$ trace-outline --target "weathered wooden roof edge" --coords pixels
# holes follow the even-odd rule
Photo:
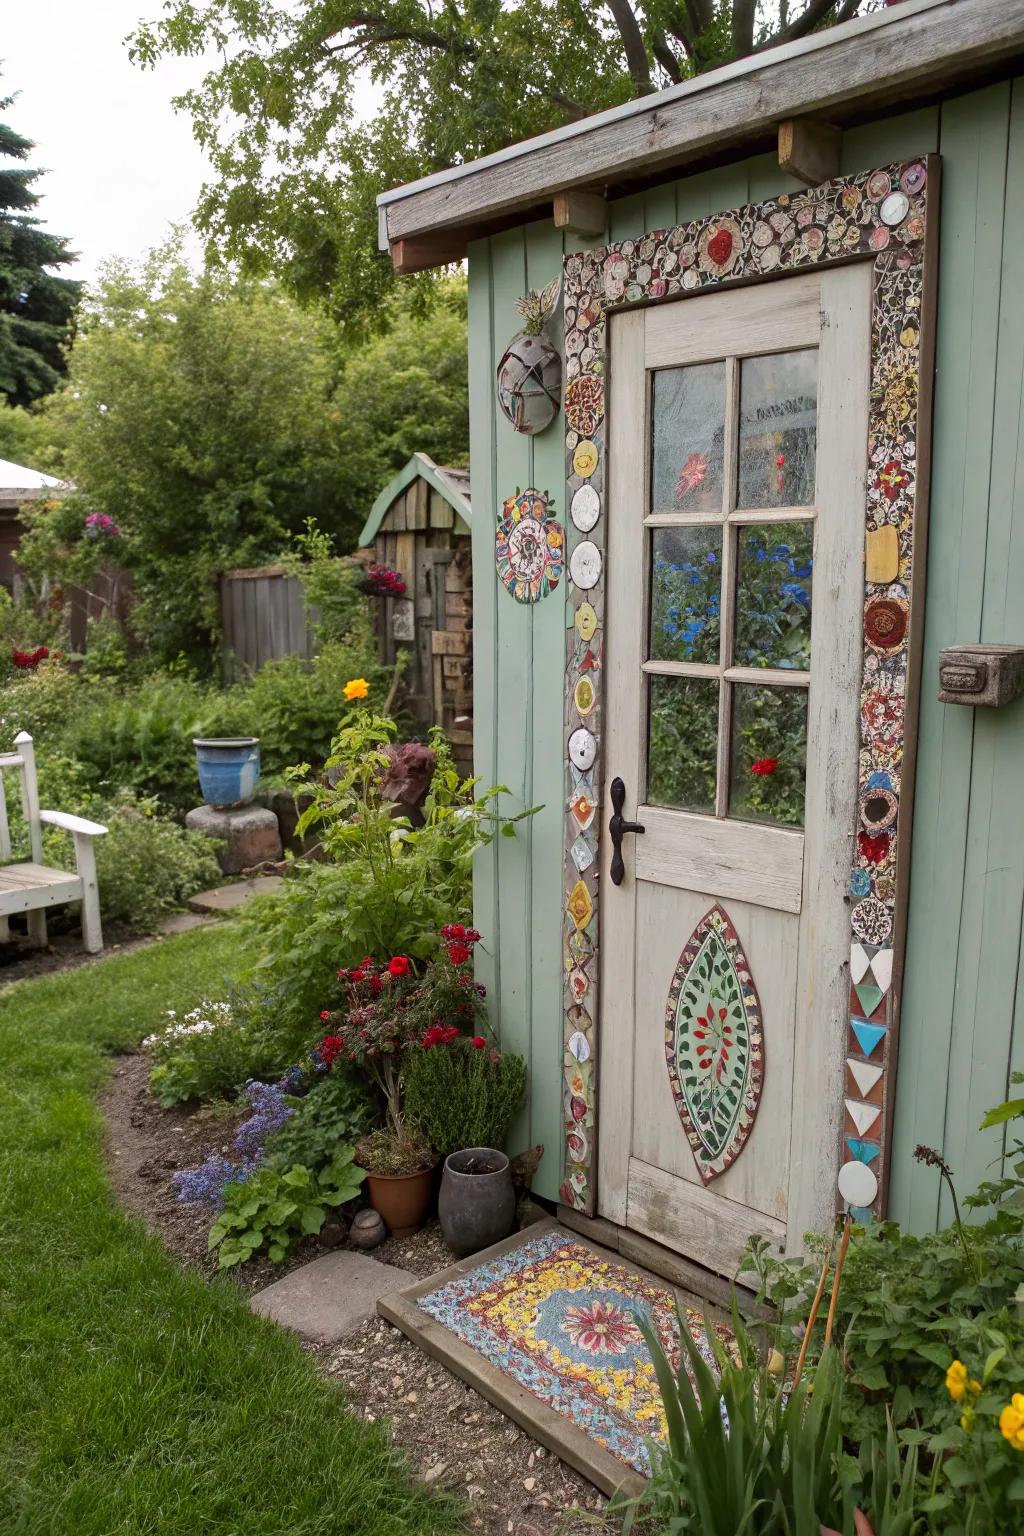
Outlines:
[[[1024,0],[905,0],[900,4],[729,64],[677,85],[379,195],[380,249],[390,249],[400,271],[460,259],[470,240],[488,231],[549,213],[556,192],[577,189],[604,193],[735,152],[752,152],[771,143],[780,122],[804,115],[841,126],[879,111],[908,109],[955,89],[1004,76],[1024,63]]]
[[[456,482],[454,476],[462,474],[458,471],[449,471],[438,465],[425,453],[415,452],[396,475],[382,490],[376,499],[359,536],[358,547],[365,547],[372,543],[386,514],[398,496],[418,477],[424,479],[441,494],[467,526],[471,526],[471,506],[469,498]]]

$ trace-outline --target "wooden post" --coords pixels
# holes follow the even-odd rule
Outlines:
[[[831,124],[808,118],[781,121],[778,128],[778,158],[781,169],[812,186],[828,181],[839,174],[842,131]]]
[[[98,887],[96,872],[95,855],[92,835],[75,832],[74,837],[76,867],[83,884],[81,919],[84,949],[89,953],[99,953],[103,946]]]
[[[555,227],[583,237],[603,236],[607,226],[608,210],[606,200],[602,194],[570,190],[554,192],[553,215]]]

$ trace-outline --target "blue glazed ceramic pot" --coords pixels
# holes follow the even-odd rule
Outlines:
[[[260,763],[259,738],[193,738],[201,792],[208,804],[218,807],[243,805],[251,801],[259,775]]]

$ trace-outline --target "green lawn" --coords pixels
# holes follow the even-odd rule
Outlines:
[[[117,1210],[105,1173],[95,1096],[110,1070],[110,1051],[136,1044],[169,1005],[184,1010],[205,995],[219,996],[235,964],[237,939],[226,926],[193,933],[68,974],[19,983],[0,995],[0,1530],[24,1536],[115,1536],[119,1533],[327,1536],[437,1536],[463,1529],[456,1508],[413,1487],[378,1429],[348,1416],[338,1391],[324,1382],[293,1338],[253,1316],[228,1279],[211,1284],[177,1266],[139,1224]]]

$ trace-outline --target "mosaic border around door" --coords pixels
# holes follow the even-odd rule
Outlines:
[[[563,1203],[590,1216],[596,1211],[599,893],[602,818],[601,737],[604,600],[605,391],[608,314],[619,309],[858,259],[873,261],[869,433],[867,447],[864,616],[858,779],[859,826],[851,866],[850,1009],[841,1026],[846,1033],[842,1165],[860,1164],[864,1214],[884,1212],[894,1094],[899,992],[906,913],[918,663],[923,601],[914,547],[924,548],[935,302],[935,235],[940,159],[930,156],[836,179],[819,186],[564,258],[565,388],[569,595],[565,683],[566,796],[563,925],[565,978]]]

